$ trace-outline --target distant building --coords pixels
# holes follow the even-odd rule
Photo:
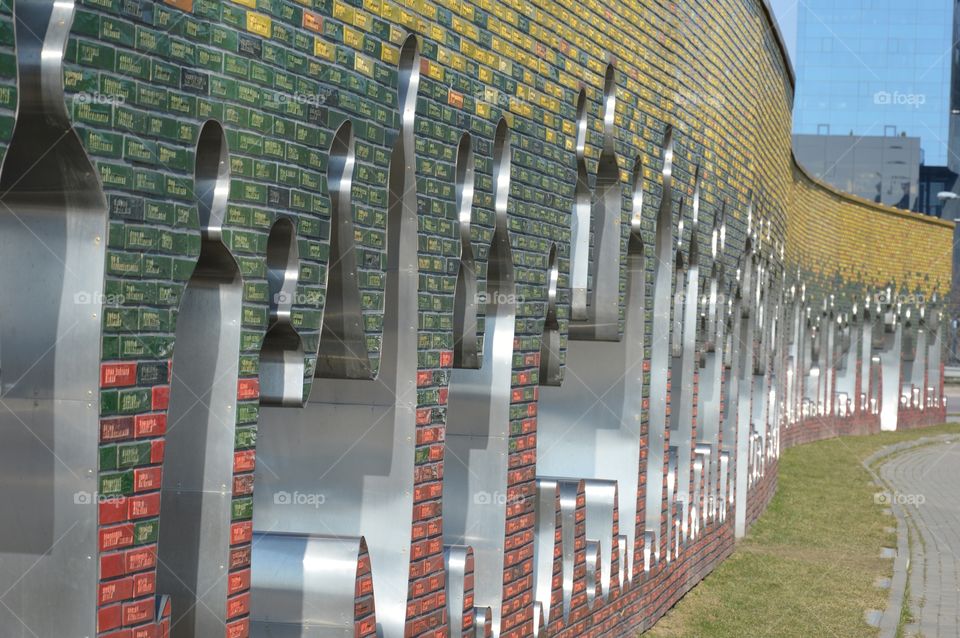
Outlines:
[[[798,161],[814,176],[842,190],[871,201],[912,211],[918,198],[922,152],[920,138],[901,136],[888,137],[876,136],[861,137],[854,135],[799,135],[794,135],[794,151]]]
[[[956,40],[953,36],[955,0],[805,0],[796,5],[797,45],[794,62],[797,78],[793,132],[797,134],[846,135],[851,130],[855,136],[898,136],[902,133],[921,138],[925,161],[928,165],[947,165],[951,92],[950,85],[951,65],[959,62],[945,54]],[[784,22],[794,18],[781,9]]]
[[[943,217],[945,202],[939,195],[947,191],[951,191],[958,177],[956,173],[945,166],[932,166],[920,165],[918,195],[912,209],[917,212],[941,218]]]

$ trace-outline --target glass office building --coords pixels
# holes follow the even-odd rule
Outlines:
[[[948,152],[954,0],[801,0],[794,9],[796,16],[782,16],[782,20],[796,20],[797,37],[794,62],[797,78],[794,118],[794,133],[802,134],[873,136],[897,136],[904,134],[921,139],[923,162],[927,165],[947,165]]]

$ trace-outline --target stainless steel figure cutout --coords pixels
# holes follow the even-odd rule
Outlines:
[[[942,374],[941,365],[942,347],[943,313],[938,296],[935,292],[927,309],[926,318],[928,335],[927,374],[925,403],[928,407],[938,409],[942,407]]]
[[[670,361],[670,339],[674,236],[673,219],[673,178],[674,144],[672,127],[668,126],[664,134],[663,151],[662,193],[655,230],[652,329],[650,345],[651,355],[649,390],[649,406],[648,447],[645,506],[645,528],[654,545],[652,561],[658,563],[661,559],[663,544],[662,534],[663,494],[665,463],[665,436],[668,425],[666,407],[667,383]]]
[[[704,333],[703,352],[699,365],[698,395],[697,412],[698,417],[697,430],[698,446],[704,446],[706,453],[703,463],[705,492],[701,517],[703,523],[712,520],[716,517],[721,497],[719,488],[721,408],[721,397],[724,367],[724,350],[727,300],[725,293],[726,277],[724,265],[726,232],[726,202],[715,215],[711,240],[711,265],[708,287],[703,299],[701,324]]]
[[[645,336],[645,255],[641,232],[643,197],[642,164],[638,161],[634,164],[631,224],[627,255],[627,284],[624,297],[626,310],[622,342],[584,341],[571,335],[567,350],[566,371],[562,387],[541,386],[538,425],[538,472],[540,477],[561,476],[584,480],[586,488],[586,531],[588,540],[598,542],[601,550],[601,593],[605,597],[614,586],[626,584],[612,568],[613,555],[620,553],[618,535],[624,535],[627,549],[618,559],[627,580],[633,577],[633,554],[638,532],[635,524],[638,498],[638,475],[641,457],[640,441],[643,406],[643,368]],[[619,511],[619,532],[614,531],[614,510]],[[535,554],[552,551],[552,547],[543,546],[535,548]]]
[[[172,637],[179,638],[219,635],[225,632],[231,521],[232,490],[242,306],[242,280],[239,268],[223,240],[223,224],[230,184],[230,161],[225,133],[219,122],[209,121],[201,129],[196,154],[195,186],[201,232],[200,258],[183,294],[177,316],[161,499],[162,524],[159,531],[157,589],[172,595]]]
[[[557,314],[559,273],[558,254],[557,244],[552,244],[548,259],[547,280],[547,307],[542,338],[540,357],[540,384],[547,386],[561,386],[563,379],[563,370],[561,366],[561,332]]]
[[[576,557],[575,538],[577,499],[580,492],[584,491],[583,481],[559,479],[550,477],[538,477],[535,506],[534,567],[534,601],[540,605],[546,624],[562,619],[564,623],[568,622],[574,586],[574,573]],[[553,582],[559,570],[560,578],[560,604],[558,610],[553,600]],[[558,527],[561,533],[556,535]]]
[[[603,112],[603,137],[596,178],[596,194],[591,217],[592,250],[589,262],[589,280],[587,313],[585,319],[573,318],[569,326],[570,340],[589,340],[618,341],[620,337],[620,290],[623,196],[618,159],[615,150],[616,137],[615,120],[617,97],[616,71],[614,65],[608,64],[605,76]],[[580,233],[578,221],[574,231]]]
[[[262,343],[259,362],[260,404],[293,407],[302,407],[305,399],[305,355],[301,338],[292,324],[292,308],[296,293],[299,274],[299,256],[295,226],[291,219],[283,217],[274,222],[268,237],[266,258],[269,301],[270,325]]]
[[[18,0],[15,23],[19,103],[13,136],[0,175],[2,202],[0,217],[0,283],[8,301],[0,314],[0,364],[4,410],[0,410],[0,512],[0,586],[4,603],[0,608],[0,636],[95,636],[97,619],[98,487],[97,480],[100,352],[108,210],[98,174],[71,125],[63,89],[63,57],[75,13],[73,1]]]
[[[753,382],[754,340],[757,308],[754,275],[756,238],[753,234],[753,202],[748,207],[748,226],[747,237],[739,267],[739,291],[733,337],[734,366],[731,370],[731,391],[728,397],[730,408],[736,410],[735,451],[733,455],[734,489],[732,493],[735,507],[735,533],[738,538],[746,534],[746,512],[752,427],[751,419],[752,415],[751,405]]]
[[[475,602],[477,607],[491,607],[492,636],[499,636],[504,582],[503,564],[506,523],[511,387],[516,310],[516,295],[512,254],[508,225],[508,202],[510,194],[511,150],[510,131],[505,120],[501,120],[497,128],[493,148],[493,178],[495,225],[487,267],[485,329],[482,367],[478,370],[453,369],[449,386],[443,490],[444,540],[447,545],[470,545],[475,555]]]
[[[670,444],[677,449],[678,474],[677,479],[677,506],[680,511],[682,536],[684,541],[689,540],[691,518],[696,515],[698,504],[692,502],[691,479],[693,440],[694,375],[696,365],[698,304],[700,276],[699,263],[699,217],[701,180],[699,166],[694,173],[694,190],[691,206],[691,224],[689,245],[683,268],[677,271],[674,313],[674,343],[679,346],[679,351],[674,350],[671,368],[671,421]],[[678,264],[680,261],[681,249],[678,245]]]
[[[477,329],[478,317],[478,299],[476,265],[471,240],[471,229],[473,209],[475,170],[475,161],[471,137],[469,133],[463,133],[458,146],[455,169],[456,177],[456,201],[458,216],[458,228],[460,240],[460,257],[455,291],[454,312],[454,367],[476,369],[480,364]]]
[[[409,36],[401,48],[399,67],[400,128],[390,160],[385,285],[385,311],[379,373],[377,379],[327,378],[315,380],[305,409],[262,408],[260,415],[254,506],[254,529],[258,539],[279,535],[296,535],[311,552],[311,566],[334,580],[318,577],[304,582],[297,570],[273,575],[258,568],[260,544],[253,545],[251,636],[267,636],[286,627],[309,637],[321,627],[340,626],[354,614],[352,600],[331,598],[328,591],[341,568],[338,562],[365,541],[369,552],[378,626],[384,638],[402,638],[406,624],[413,504],[417,393],[418,275],[417,215],[413,131],[420,68],[417,37]],[[281,576],[290,595],[299,596],[303,616],[281,619],[271,616],[270,596]],[[341,255],[353,254],[352,206],[334,205],[331,223],[342,238]],[[318,367],[347,376],[358,367],[342,366],[344,347],[321,350]],[[330,153],[346,158],[353,156],[352,129],[346,121],[338,130]],[[343,317],[333,316],[333,328],[323,332],[320,342],[343,335]],[[341,204],[352,196],[343,186],[353,178],[345,172],[339,176]],[[352,279],[343,267],[340,283],[327,282],[344,290]],[[349,543],[350,552],[342,553],[330,539]],[[356,571],[354,565],[346,565],[344,574]],[[352,158],[342,165],[353,168]],[[339,272],[331,267],[329,278]]]
[[[369,379],[374,377],[368,354],[359,289],[359,275],[354,233],[352,186],[356,159],[352,124],[349,120],[344,122],[334,139],[328,158],[328,188],[333,219],[339,222],[330,226],[330,252],[322,329],[315,376],[319,378],[340,378]]]
[[[588,128],[587,115],[587,97],[585,89],[581,89],[578,95],[576,104],[577,112],[575,149],[576,177],[572,218],[570,257],[571,303],[571,320],[587,320],[587,298],[589,277],[591,198],[586,160],[586,137]]]
[[[881,405],[880,412],[882,431],[895,431],[898,427],[900,403],[900,380],[902,356],[902,335],[903,327],[900,304],[895,301],[894,286],[887,288],[887,302],[879,315],[883,325],[877,340],[875,331],[875,343],[879,341],[879,357],[882,370]]]

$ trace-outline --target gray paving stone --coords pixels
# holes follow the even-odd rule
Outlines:
[[[893,500],[892,507],[902,530],[908,530],[910,541],[910,608],[916,623],[907,628],[905,635],[931,638],[960,636],[960,513],[960,442],[951,440],[904,451],[905,447],[893,446],[900,453],[880,465],[879,475]],[[896,560],[893,582],[906,578],[907,561]],[[889,627],[885,621],[883,635]],[[897,594],[892,591],[891,599]]]

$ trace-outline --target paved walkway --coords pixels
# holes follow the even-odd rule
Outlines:
[[[893,508],[902,525],[906,524],[910,537],[910,605],[914,620],[904,635],[928,638],[960,638],[960,442],[954,441],[947,443],[941,442],[907,451],[892,457],[880,467],[879,474],[892,490]],[[905,568],[905,561],[897,561],[899,570]]]

